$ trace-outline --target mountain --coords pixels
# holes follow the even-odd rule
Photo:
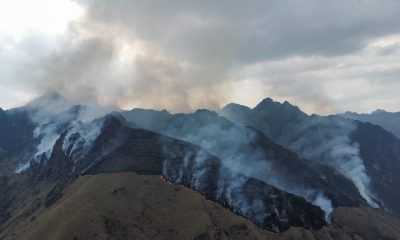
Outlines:
[[[353,112],[346,112],[342,114],[339,114],[339,116],[363,122],[368,122],[379,126],[390,132],[400,139],[400,112],[388,112],[380,109],[375,111],[370,114],[360,114]]]
[[[252,109],[231,103],[224,108],[219,113],[237,124],[249,126],[259,130],[279,144],[295,152],[305,159],[332,167],[354,183],[362,197],[373,207],[379,207],[400,216],[400,199],[398,195],[400,180],[397,176],[400,165],[400,141],[381,127],[337,116],[328,116],[308,115],[304,113],[297,107],[287,102],[283,103],[275,102],[270,99],[266,99]]]
[[[122,172],[133,172],[146,175],[161,175],[168,181],[186,186],[200,193],[208,199],[218,202],[240,215],[245,216],[250,219],[260,227],[276,231],[283,231],[292,226],[300,226],[311,229],[317,229],[326,224],[324,213],[321,209],[309,203],[302,198],[283,191],[256,179],[225,169],[218,158],[214,157],[195,145],[163,136],[147,130],[130,128],[123,120],[111,115],[96,119],[91,122],[82,122],[75,118],[79,116],[76,105],[71,107],[54,116],[50,115],[41,118],[49,121],[40,126],[40,135],[39,146],[46,142],[43,147],[38,147],[36,151],[20,173],[28,178],[21,185],[39,186],[43,184],[55,184],[43,200],[46,207],[50,206],[60,199],[64,187],[80,175]],[[48,139],[54,139],[56,135],[56,139],[50,141],[52,147],[48,149]],[[42,109],[40,113],[32,112],[43,115]],[[67,114],[61,119],[62,114]]]
[[[335,165],[305,157],[294,148],[287,147],[256,127],[234,121],[208,110],[201,110],[188,114],[171,114],[166,111],[135,109],[131,111],[116,111],[92,106],[74,105],[58,94],[51,93],[43,96],[22,107],[0,112],[0,125],[7,126],[0,134],[0,138],[16,138],[15,144],[1,143],[0,160],[0,239],[226,239],[399,239],[399,220],[378,209],[372,209],[369,202],[360,190],[360,186],[341,169]],[[348,132],[348,138],[358,140],[360,155],[367,154],[370,158],[364,158],[364,162],[375,161],[376,155],[395,155],[396,137],[374,125],[366,124]],[[370,181],[371,191],[380,186],[384,187],[379,194],[385,198],[384,206],[396,205],[396,194],[390,203],[391,181],[396,181],[396,174],[379,175],[391,164],[396,167],[396,158],[379,165],[375,164],[376,172],[366,172],[371,179],[383,177],[381,182]],[[338,132],[349,120],[337,122],[339,118],[333,118],[316,126]],[[393,137],[389,147],[384,148],[383,143],[364,149],[377,136],[382,140],[388,140],[388,134]],[[298,109],[286,120],[301,119],[313,124],[317,120],[308,121],[309,117]],[[287,112],[293,107],[287,102],[283,110],[276,106],[275,114]],[[253,110],[238,106],[239,111],[248,114],[245,119],[251,115]],[[279,127],[278,120],[271,130]],[[265,103],[275,105],[271,99]]]
[[[366,204],[352,183],[330,167],[308,162],[300,158],[292,152],[276,144],[259,131],[252,128],[238,126],[214,112],[207,110],[199,110],[191,114],[182,114],[170,115],[167,119],[164,112],[160,112],[158,117],[154,111],[148,111],[135,109],[121,114],[129,121],[134,122],[138,125],[148,127],[149,117],[159,124],[149,130],[157,131],[162,134],[198,145],[220,158],[225,167],[233,171],[240,172],[265,182],[283,190],[298,195],[319,206],[329,215],[332,207],[341,206],[353,206]],[[140,121],[145,118],[135,118],[139,115],[146,115],[145,121]]]
[[[42,178],[50,178],[55,180],[66,179],[65,173],[71,174],[86,175],[121,172],[133,172],[144,175],[161,175],[170,182],[181,184],[199,192],[208,199],[219,202],[237,213],[250,219],[260,227],[277,231],[284,231],[290,226],[301,226],[312,229],[321,227],[325,224],[323,212],[303,199],[280,190],[261,181],[224,169],[219,159],[209,154],[196,146],[160,135],[143,129],[133,129],[128,127],[115,117],[108,115],[103,120],[101,130],[91,144],[88,150],[78,148],[91,140],[83,137],[84,144],[79,144],[79,139],[92,129],[80,130],[62,134],[54,146],[50,159],[44,164],[40,163],[31,167],[34,178],[41,178],[41,173],[49,173]],[[91,123],[90,126],[99,124],[100,119],[95,123]]]

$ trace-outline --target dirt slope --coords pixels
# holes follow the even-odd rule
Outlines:
[[[260,230],[252,223],[217,204],[206,200],[199,194],[184,187],[170,184],[164,181],[158,176],[144,176],[131,173],[115,173],[81,177],[66,188],[61,199],[49,208],[42,207],[30,217],[11,225],[0,235],[0,239],[55,239],[59,240],[120,239],[180,239],[184,240],[193,239],[197,240],[218,239],[341,239],[400,239],[400,221],[387,215],[372,209],[340,208],[334,211],[333,218],[333,225],[314,232],[298,228],[292,228],[284,233],[278,234]]]

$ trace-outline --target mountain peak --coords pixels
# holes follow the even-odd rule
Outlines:
[[[250,108],[246,106],[235,103],[231,103],[227,104],[224,108],[223,106],[222,111],[231,110],[250,110]]]
[[[259,103],[258,103],[254,109],[259,109],[275,107],[280,107],[284,105],[286,103],[287,106],[289,103],[285,101],[285,103],[282,103],[275,101],[271,98],[268,97],[264,99]]]
[[[306,114],[300,110],[298,106],[293,105],[287,101],[282,102],[284,103],[277,102],[272,99],[268,97],[261,101],[253,110],[260,111],[265,111],[269,112],[282,111],[291,112],[304,115]]]
[[[216,113],[214,111],[206,109],[199,109],[194,113],[199,114],[207,114],[216,115]]]
[[[386,113],[386,111],[382,109],[378,109],[374,111],[370,114],[377,114]]]
[[[274,104],[281,104],[278,102],[276,102],[271,98],[268,97],[264,99],[258,104],[257,105],[256,107],[259,106]]]
[[[199,117],[201,119],[208,119],[210,120],[215,119],[220,117],[217,113],[217,112],[211,110],[205,109],[197,109],[199,110],[195,110],[197,111],[193,113],[193,115]]]
[[[125,124],[125,120],[121,115],[117,114],[108,114],[103,117],[95,120],[93,121],[103,121],[103,125],[105,126],[110,125],[116,125],[120,126]]]

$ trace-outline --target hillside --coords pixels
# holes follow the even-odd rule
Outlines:
[[[236,104],[228,104],[219,113],[237,124],[250,126],[260,131],[277,143],[295,152],[301,157],[311,162],[317,163],[331,167],[342,174],[355,185],[362,196],[372,207],[381,208],[400,217],[400,197],[398,189],[400,179],[397,174],[400,168],[400,141],[392,134],[381,127],[366,123],[338,116],[330,116],[308,115],[301,111],[298,107],[287,102],[281,103],[268,98],[262,101],[253,109]]]
[[[383,212],[394,208],[375,210],[369,207],[360,185],[329,161],[316,155],[306,158],[306,150],[318,150],[323,145],[329,153],[339,154],[338,147],[345,147],[344,155],[326,155],[339,163],[347,159],[351,163],[362,158],[367,170],[374,166],[374,171],[365,172],[372,179],[371,188],[385,198],[385,206],[398,206],[394,184],[397,180],[398,158],[398,141],[393,135],[372,124],[346,125],[350,121],[337,118],[310,117],[288,103],[281,105],[267,99],[258,108],[252,117],[248,127],[237,119],[256,110],[240,108],[232,121],[210,110],[201,110],[186,114],[170,114],[164,111],[138,109],[103,115],[104,111],[66,102],[61,96],[52,94],[38,99],[23,107],[3,112],[2,121],[6,127],[0,134],[5,137],[10,135],[7,131],[13,132],[17,144],[4,144],[0,157],[0,239],[259,239],[398,239],[399,220]],[[255,124],[264,124],[284,137],[287,128],[293,130],[291,139],[305,147],[301,153],[295,145],[282,146],[272,133]],[[343,134],[341,145],[328,139],[335,134]],[[347,139],[354,139],[359,145],[351,144]],[[349,147],[356,148],[358,152],[348,151]],[[345,126],[356,127],[343,130]]]
[[[333,212],[333,224],[315,232],[298,228],[292,228],[284,233],[278,234],[258,229],[254,224],[247,220],[234,214],[220,205],[207,200],[199,194],[183,186],[169,184],[157,176],[145,176],[132,173],[114,173],[86,176],[81,177],[65,189],[63,196],[56,204],[47,208],[41,207],[31,216],[25,218],[7,229],[0,235],[0,239],[20,240],[37,239],[49,240],[94,239],[189,239],[199,240],[214,239],[268,239],[272,240],[289,239],[319,239],[323,240],[338,239],[400,239],[400,221],[387,215],[372,209],[340,208]]]

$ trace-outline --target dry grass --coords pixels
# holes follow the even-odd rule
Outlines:
[[[39,210],[32,217],[21,220],[2,234],[3,239],[27,239],[38,240],[55,239],[59,240],[120,239],[180,239],[184,240],[193,239],[199,240],[216,239],[340,239],[400,239],[400,221],[374,210],[368,209],[341,208],[336,210],[334,214],[334,224],[316,232],[312,232],[299,228],[292,228],[283,234],[277,234],[260,230],[253,224],[247,220],[236,215],[218,204],[206,200],[199,194],[183,187],[169,184],[157,176],[145,176],[132,173],[116,173],[81,177],[65,189],[64,196],[53,206]]]

